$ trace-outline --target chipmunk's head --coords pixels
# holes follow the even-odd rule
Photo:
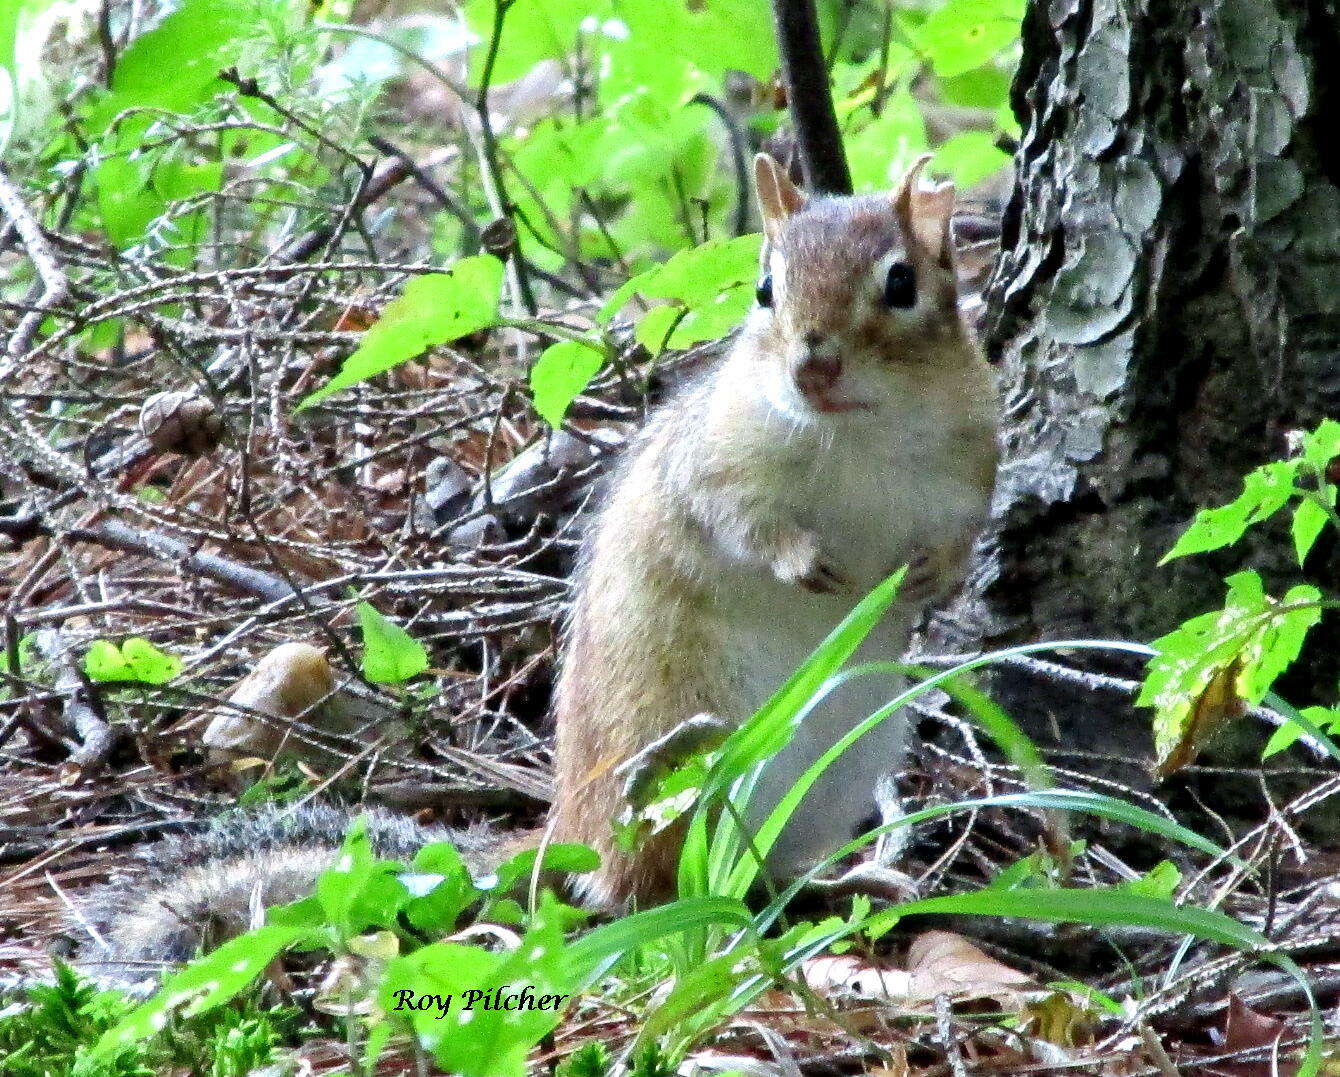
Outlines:
[[[930,155],[917,159],[892,194],[807,199],[772,158],[761,154],[755,160],[756,188],[766,233],[753,329],[760,334],[761,354],[781,357],[780,368],[767,372],[766,393],[777,407],[800,418],[873,418],[928,379],[971,360],[976,353],[959,314],[951,219],[955,195],[951,184],[923,187],[919,177]]]

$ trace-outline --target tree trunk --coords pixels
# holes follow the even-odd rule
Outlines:
[[[1030,0],[1024,24],[1024,59],[1014,87],[1014,106],[1023,128],[1016,187],[1004,216],[1003,260],[991,283],[988,339],[1000,363],[1008,442],[997,499],[998,557],[981,584],[984,644],[1082,637],[1150,640],[1221,602],[1225,572],[1250,564],[1271,583],[1300,578],[1291,543],[1281,531],[1254,532],[1226,554],[1156,565],[1198,508],[1235,497],[1247,469],[1286,453],[1286,433],[1340,413],[1340,143],[1340,26],[1332,0]],[[1101,714],[1091,694],[1067,697],[1035,680],[1003,677],[1002,700],[1033,732],[1080,749],[1112,749],[1148,760],[1149,729],[1122,703]],[[1302,672],[1286,688],[1297,702],[1333,701],[1340,648],[1316,646],[1334,621],[1319,626]],[[1334,545],[1319,545],[1307,565],[1313,578],[1337,579]]]

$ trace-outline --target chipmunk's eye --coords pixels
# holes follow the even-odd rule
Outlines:
[[[885,284],[883,299],[884,304],[890,308],[905,309],[913,307],[916,302],[916,275],[913,266],[905,262],[895,262],[890,266]]]
[[[756,298],[759,305],[765,308],[771,308],[773,304],[773,298],[772,279],[771,274],[765,274],[760,280],[756,287]]]

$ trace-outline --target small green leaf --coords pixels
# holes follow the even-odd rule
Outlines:
[[[1265,594],[1259,575],[1249,570],[1229,577],[1224,609],[1196,616],[1153,644],[1158,653],[1150,662],[1137,704],[1155,708],[1154,728],[1160,775],[1167,775],[1187,763],[1218,725],[1249,707],[1259,705],[1277,678],[1298,655],[1308,630],[1321,619],[1320,592],[1310,585],[1296,585],[1279,601]]]
[[[1121,885],[1119,889],[1132,893],[1171,901],[1182,879],[1181,873],[1171,861],[1163,860],[1139,877]]]
[[[1164,564],[1177,557],[1218,549],[1236,543],[1250,525],[1267,519],[1284,506],[1295,492],[1295,480],[1300,464],[1298,460],[1271,462],[1245,475],[1242,493],[1232,502],[1217,508],[1200,510],[1191,524],[1160,562]]]
[[[93,680],[99,682],[128,682],[159,685],[169,682],[181,672],[183,664],[180,658],[162,651],[143,638],[133,637],[124,641],[120,647],[107,640],[93,640],[85,659],[85,673]]]
[[[422,354],[426,350],[497,323],[504,265],[491,255],[478,255],[460,260],[449,270],[415,278],[408,283],[401,296],[387,305],[378,321],[367,331],[358,349],[345,361],[339,372],[331,381],[305,398],[298,406],[299,411],[329,396]]]
[[[573,400],[585,389],[604,363],[603,353],[598,347],[576,341],[566,340],[550,345],[537,359],[530,370],[530,383],[535,411],[555,429],[560,427]]]
[[[360,602],[357,607],[364,645],[362,665],[364,674],[372,683],[389,684],[401,683],[428,669],[429,663],[425,649],[402,628],[382,615],[367,602]]]
[[[1298,505],[1294,514],[1291,530],[1298,562],[1301,567],[1320,534],[1328,518],[1326,511],[1320,504],[1311,500],[1303,500]]]
[[[752,234],[727,240],[712,240],[674,255],[666,263],[635,276],[617,290],[599,313],[598,319],[606,323],[635,293],[651,299],[668,299],[690,308],[706,307],[717,302],[723,294],[732,295],[742,287],[747,287],[746,295],[750,297],[757,277],[762,235]],[[743,316],[744,310],[736,310],[735,323]]]
[[[1292,746],[1307,731],[1296,721],[1286,721],[1275,730],[1262,751],[1262,759],[1264,760]],[[1332,708],[1315,706],[1302,709],[1301,714],[1317,731],[1325,730],[1333,734],[1340,732],[1340,707]]]

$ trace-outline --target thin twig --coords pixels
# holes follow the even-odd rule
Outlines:
[[[60,268],[51,246],[45,238],[41,225],[26,203],[19,188],[15,185],[4,168],[0,165],[0,207],[12,223],[39,277],[41,291],[31,309],[20,321],[7,343],[7,353],[13,362],[0,368],[0,382],[5,381],[15,362],[26,353],[49,311],[63,303],[70,296],[70,283]]]

